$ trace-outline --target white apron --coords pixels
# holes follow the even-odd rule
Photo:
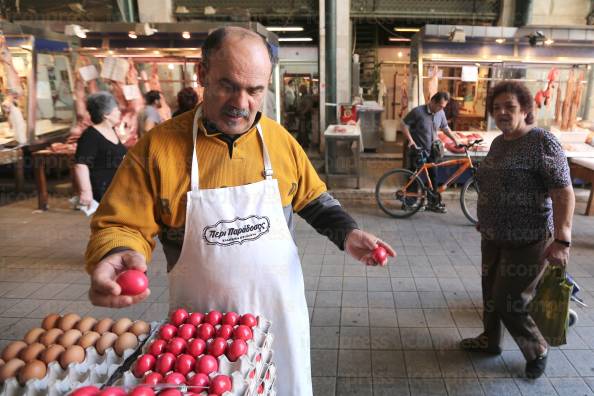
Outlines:
[[[172,309],[182,307],[192,311],[207,312],[214,309],[261,315],[272,321],[274,360],[277,370],[277,394],[282,396],[297,395],[312,395],[310,358],[309,317],[305,298],[303,277],[297,248],[293,240],[283,213],[277,180],[273,179],[270,159],[264,141],[261,126],[257,124],[257,130],[263,149],[265,180],[243,186],[209,189],[199,189],[199,171],[196,150],[197,124],[202,111],[198,108],[193,121],[193,140],[194,144],[191,174],[191,190],[187,194],[187,207],[184,242],[179,260],[169,274],[170,304]]]

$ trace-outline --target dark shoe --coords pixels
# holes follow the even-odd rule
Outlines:
[[[481,336],[473,338],[469,338],[463,339],[460,343],[461,349],[471,352],[478,352],[490,354],[494,355],[498,355],[502,353],[501,347],[497,346],[489,345],[487,337]]]
[[[447,210],[444,204],[443,203],[439,203],[437,204],[430,204],[427,206],[427,210],[437,213],[447,213]]]
[[[530,361],[526,363],[525,374],[527,378],[532,379],[536,379],[542,376],[546,368],[548,353],[548,348],[543,354],[535,359]]]

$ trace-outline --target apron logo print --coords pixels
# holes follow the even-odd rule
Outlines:
[[[270,231],[270,222],[269,217],[253,215],[246,218],[241,218],[237,217],[232,220],[222,220],[213,225],[205,227],[203,231],[203,239],[210,245],[229,246],[235,244],[242,244],[249,241],[254,241]]]

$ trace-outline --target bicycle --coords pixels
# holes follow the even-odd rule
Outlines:
[[[396,218],[406,218],[412,216],[424,207],[425,200],[430,197],[436,202],[440,202],[440,195],[469,168],[473,174],[464,184],[461,191],[460,202],[463,213],[472,224],[477,224],[476,207],[479,189],[474,177],[476,170],[468,151],[472,147],[481,143],[483,139],[478,139],[468,144],[457,146],[464,148],[465,158],[450,160],[438,163],[427,163],[425,158],[420,161],[415,172],[405,169],[394,169],[387,172],[377,181],[375,192],[376,200],[380,208],[387,214]],[[434,189],[430,180],[428,170],[434,168],[447,167],[459,165],[455,173],[440,187]],[[423,174],[428,185],[427,187],[421,178]],[[424,152],[417,149],[419,154]]]

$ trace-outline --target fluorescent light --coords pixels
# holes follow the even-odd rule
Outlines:
[[[171,63],[168,64],[168,69],[171,70],[175,69],[174,68],[174,65]]]
[[[403,56],[403,52],[401,51],[400,50],[397,54],[398,58],[402,58]]]
[[[304,30],[304,28],[302,27],[268,27],[266,28],[268,31],[277,32],[299,32]]]
[[[497,42],[495,43],[502,44],[506,42],[506,39],[504,38],[497,38],[495,41]]]
[[[182,37],[185,39],[190,39],[191,36],[190,33],[191,32],[185,31],[183,32],[182,33]]]
[[[313,41],[313,39],[309,37],[293,37],[289,38],[279,38],[278,41],[281,42],[309,42]]]
[[[548,38],[544,40],[544,44],[548,46],[548,45],[552,45],[554,42],[554,40],[549,38]]]
[[[419,32],[420,30],[420,28],[400,28],[396,27],[395,26],[394,31],[399,32]]]
[[[391,37],[389,39],[390,42],[409,42],[412,40],[409,38]]]
[[[137,37],[137,36],[136,32],[132,31],[131,30],[128,34],[129,37],[133,39],[136,39]]]

